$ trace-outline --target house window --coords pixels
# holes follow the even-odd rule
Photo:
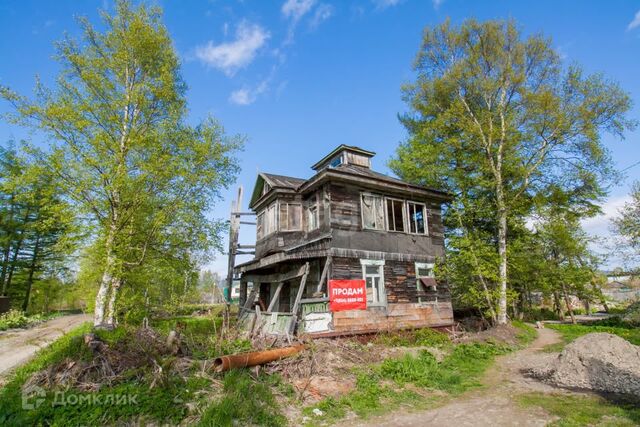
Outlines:
[[[281,231],[298,231],[302,229],[301,223],[302,213],[302,205],[298,203],[280,203],[279,214],[279,223]]]
[[[363,228],[367,229],[384,230],[384,217],[383,198],[380,196],[368,194],[362,194],[362,214]]]
[[[410,233],[421,234],[426,234],[427,227],[426,226],[426,208],[424,204],[420,203],[411,202],[407,202],[407,206],[409,223],[409,229]]]
[[[434,274],[433,269],[435,264],[429,263],[422,263],[416,262],[415,266],[417,289],[420,292],[426,292],[427,290],[436,291],[436,283]],[[419,303],[423,303],[421,295],[418,298]],[[435,300],[437,303],[437,295]]]
[[[343,163],[342,154],[340,154],[332,159],[329,164],[329,167],[335,167],[339,166]]]
[[[317,229],[319,225],[318,220],[318,210],[317,205],[313,205],[308,208],[307,213],[307,227],[308,231],[311,231]]]
[[[262,191],[262,195],[264,195],[268,193],[271,189],[271,186],[266,182],[264,182]]]
[[[361,259],[360,261],[362,266],[363,278],[366,284],[367,300],[368,305],[386,305],[386,297],[384,285],[384,260],[371,260]]]
[[[405,204],[403,200],[394,199],[386,198],[387,224],[387,228],[389,231],[400,232],[406,232],[405,219]]]
[[[276,222],[277,210],[276,205],[277,204],[273,203],[266,209],[264,218],[263,223],[264,236],[274,233],[276,230],[277,220]]]

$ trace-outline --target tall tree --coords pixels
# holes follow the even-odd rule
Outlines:
[[[219,225],[205,216],[221,190],[230,184],[239,169],[233,154],[241,145],[241,138],[227,136],[219,123],[209,118],[194,128],[186,123],[186,87],[180,75],[180,64],[168,32],[162,24],[159,9],[142,6],[135,8],[127,1],[118,1],[114,16],[102,14],[106,29],[101,33],[85,19],[80,20],[84,36],[78,41],[67,37],[57,45],[62,72],[54,89],[47,89],[38,84],[36,100],[30,100],[6,88],[0,89],[2,96],[14,105],[17,113],[13,117],[17,122],[33,126],[49,135],[52,142],[52,167],[63,181],[67,194],[74,198],[93,219],[97,226],[96,239],[100,241],[103,271],[96,296],[94,325],[115,325],[116,302],[128,269],[144,266],[151,252],[160,252],[172,243],[171,237],[196,231],[196,236],[187,236],[183,241],[189,243],[199,242],[201,248],[208,249],[215,240]]]
[[[635,124],[625,116],[631,105],[629,97],[619,86],[600,75],[587,76],[576,66],[565,67],[548,39],[541,36],[523,38],[514,22],[468,20],[456,29],[448,22],[425,30],[415,65],[417,80],[403,89],[411,111],[400,118],[409,132],[409,139],[399,147],[396,159],[390,163],[395,172],[406,179],[429,185],[442,186],[469,201],[485,196],[490,204],[492,220],[495,224],[493,236],[499,258],[497,276],[499,291],[497,323],[505,323],[507,319],[507,266],[508,220],[515,210],[521,215],[524,202],[542,195],[552,186],[588,200],[602,195],[604,187],[612,172],[611,162],[599,135],[604,131],[620,136]],[[459,203],[454,209],[467,209]]]
[[[618,239],[617,248],[622,254],[626,262],[630,261],[636,264],[640,257],[640,182],[635,182],[632,187],[630,194],[631,200],[624,205],[619,212],[618,216],[612,220],[613,229]]]

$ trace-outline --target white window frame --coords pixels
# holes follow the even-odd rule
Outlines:
[[[434,271],[435,264],[433,263],[415,262],[415,268],[416,284],[418,292],[426,292],[426,288],[425,290],[420,280],[422,278],[426,278],[428,277],[435,278]],[[425,276],[419,274],[419,269],[427,269],[431,272]],[[418,297],[419,303],[422,303],[422,298]],[[436,303],[437,301],[437,295],[436,297]]]
[[[411,234],[424,235],[428,235],[428,226],[427,211],[426,204],[422,202],[418,202],[410,200],[406,200],[406,213],[407,217],[408,227],[407,233]],[[411,232],[411,224],[413,221],[410,214],[409,204],[418,205],[422,205],[423,215],[424,229],[424,233],[417,232],[417,223],[415,224],[416,228],[416,232]]]
[[[267,207],[264,211],[265,217],[264,215],[265,220],[263,224],[264,229],[263,234],[264,237],[268,236],[276,232],[278,228],[278,203],[274,202]],[[268,227],[269,221],[269,211],[273,209],[274,210],[273,217],[273,227],[271,228]]]
[[[394,198],[390,197],[385,197],[384,209],[386,230],[390,232],[399,233],[408,233],[408,218],[406,201],[403,199]],[[402,216],[404,229],[401,231],[391,230],[389,226],[388,203],[389,201],[402,202]]]
[[[367,277],[379,277],[380,281],[379,282],[381,288],[379,292],[382,299],[379,301],[369,301],[367,298],[367,306],[386,306],[387,304],[386,291],[384,277],[384,270],[385,260],[360,259],[362,270],[362,276],[365,281],[365,287],[366,283]],[[378,274],[366,274],[366,266],[378,266]],[[378,296],[374,291],[374,299]]]
[[[307,231],[311,231],[315,230],[319,228],[319,219],[318,204],[314,203],[308,207],[307,212]]]
[[[365,230],[386,231],[386,206],[385,197],[381,195],[367,192],[363,192],[360,197],[361,207],[361,214],[362,228]],[[365,223],[366,224],[364,216],[364,197],[370,197],[379,199],[381,203],[382,213],[382,219],[383,223],[377,228],[366,227]],[[375,212],[374,214],[374,221],[375,219]]]
[[[278,207],[277,212],[278,216],[277,220],[278,228],[281,231],[289,232],[290,231],[302,231],[302,204],[299,202],[278,202]],[[290,206],[298,206],[300,210],[299,227],[297,228],[289,228]],[[287,216],[287,222],[283,228],[280,216],[281,208],[284,204],[288,207],[286,208]]]

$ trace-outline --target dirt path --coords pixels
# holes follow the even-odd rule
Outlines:
[[[4,376],[13,368],[25,362],[37,352],[41,348],[45,347],[68,331],[78,326],[84,322],[91,320],[91,316],[83,314],[65,316],[53,319],[26,330],[8,331],[0,333],[0,377]]]
[[[471,426],[475,427],[486,426],[544,426],[554,419],[541,409],[520,407],[513,399],[518,394],[529,392],[541,392],[570,393],[546,385],[524,376],[520,373],[521,369],[540,365],[552,358],[556,357],[557,353],[540,353],[543,347],[560,341],[560,335],[551,329],[540,329],[536,340],[527,348],[498,358],[493,366],[486,374],[483,382],[487,387],[464,394],[441,407],[424,411],[404,413],[394,413],[370,419],[357,424],[350,421],[349,425],[368,426],[447,426],[460,427]]]

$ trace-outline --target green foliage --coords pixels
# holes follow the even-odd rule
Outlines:
[[[487,317],[506,321],[504,309],[518,295],[515,277],[505,277],[506,272],[525,271],[528,252],[522,251],[516,266],[515,241],[527,233],[525,222],[533,216],[534,208],[542,206],[567,207],[583,216],[593,215],[597,210],[594,206],[616,174],[600,134],[608,132],[620,137],[637,123],[627,117],[632,100],[618,85],[600,75],[585,75],[578,66],[565,66],[550,40],[540,35],[523,36],[516,24],[510,21],[484,21],[468,20],[456,27],[448,21],[425,29],[421,46],[415,61],[416,80],[403,88],[409,110],[401,119],[409,134],[390,164],[395,173],[407,181],[447,190],[456,196],[445,212],[447,251],[447,266],[444,273],[454,287],[455,297],[464,304],[480,308]],[[527,283],[520,279],[520,286],[525,287]]]
[[[0,331],[17,328],[28,328],[42,322],[62,315],[63,314],[57,312],[44,315],[40,314],[28,315],[24,312],[17,310],[11,310],[0,315]]]
[[[452,353],[441,362],[437,362],[434,356],[427,351],[421,351],[418,356],[406,355],[402,358],[385,360],[378,369],[382,378],[393,380],[400,385],[412,383],[422,387],[441,390],[454,394],[459,394],[470,388],[479,386],[479,378],[486,368],[492,363],[494,356],[507,352],[508,348],[487,344],[463,344],[455,347]]]
[[[622,254],[629,263],[640,260],[640,182],[635,182],[632,187],[631,194],[631,200],[620,209],[619,216],[613,219],[613,227],[619,241],[617,246]]]
[[[640,425],[640,408],[631,404],[613,404],[600,397],[588,396],[577,396],[561,394],[528,393],[517,397],[520,404],[526,407],[539,407],[559,419],[549,424],[550,426],[563,427],[602,426],[635,426]]]
[[[515,320],[510,323],[520,331],[517,335],[517,338],[521,346],[526,346],[534,341],[537,337],[537,332],[532,326],[520,321]]]
[[[221,400],[208,407],[202,416],[199,425],[204,426],[226,426],[243,425],[280,426],[286,425],[286,419],[278,410],[274,395],[265,381],[266,377],[260,376],[255,380],[247,370],[233,370],[226,373],[223,382],[223,389],[224,395]]]
[[[424,328],[415,330],[385,333],[380,335],[376,338],[375,342],[385,345],[395,347],[417,347],[421,346],[428,347],[441,347],[450,344],[449,336],[445,333],[440,332],[431,328]]]

